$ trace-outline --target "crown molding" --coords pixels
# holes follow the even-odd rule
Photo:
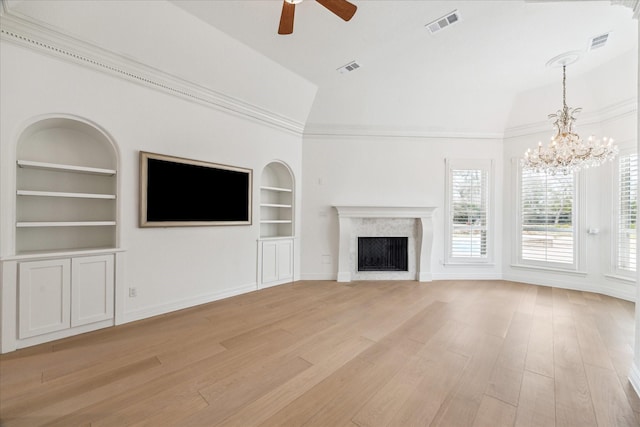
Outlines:
[[[304,138],[333,139],[365,138],[388,139],[472,139],[476,140],[487,139],[505,139],[552,131],[553,127],[551,123],[545,120],[517,126],[505,129],[504,132],[485,133],[479,132],[445,131],[434,131],[426,129],[411,129],[395,127],[365,126],[355,126],[331,124],[307,124],[304,133]],[[581,115],[578,119],[579,125],[587,125],[600,123],[638,113],[638,99],[634,97],[605,107],[597,111]]]
[[[618,119],[629,115],[636,114],[638,110],[638,98],[629,98],[629,99],[604,107],[598,111],[585,114],[578,117],[577,121],[579,125],[587,125],[605,122],[611,120]],[[553,130],[552,124],[548,121],[538,121],[540,122],[531,123],[508,128],[504,131],[504,138],[506,139],[515,137],[531,135],[543,132],[549,132]]]
[[[2,1],[0,11],[0,39],[9,42],[111,75],[133,83],[193,102],[265,125],[302,136],[305,124],[284,116],[168,73],[140,62],[132,58],[117,54],[29,19],[12,13],[6,1]]]
[[[504,134],[500,132],[494,133],[470,132],[456,131],[437,131],[426,129],[413,129],[389,126],[390,127],[372,126],[354,126],[334,124],[312,124],[306,126],[304,132],[304,138],[338,139],[353,138],[366,138],[387,139],[391,138],[404,139],[441,139],[445,138],[452,139],[502,139]]]

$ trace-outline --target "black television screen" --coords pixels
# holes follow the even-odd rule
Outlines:
[[[248,169],[145,152],[140,151],[140,227],[147,227],[230,225],[250,225],[252,208],[252,170]]]

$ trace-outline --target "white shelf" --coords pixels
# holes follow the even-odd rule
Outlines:
[[[17,193],[18,196],[33,196],[50,197],[73,198],[101,199],[114,199],[117,197],[112,194],[79,193],[63,192],[40,191],[24,190],[18,190]]]
[[[24,160],[17,160],[17,166],[24,168],[40,169],[45,170],[74,172],[79,173],[103,175],[115,175],[117,170],[109,169],[97,168],[81,166],[59,164]]]
[[[68,222],[50,221],[45,222],[17,222],[15,226],[19,228],[40,227],[76,227],[99,226],[112,226],[116,225],[116,221],[78,221]]]
[[[288,204],[278,204],[266,203],[262,203],[261,202],[260,207],[264,207],[283,208],[292,208],[292,205]]]
[[[260,223],[263,224],[291,224],[292,222],[292,220],[261,220]]]
[[[292,189],[288,188],[273,187],[265,186],[260,186],[261,190],[273,191],[280,192],[292,192]]]

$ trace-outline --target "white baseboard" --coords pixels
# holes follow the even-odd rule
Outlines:
[[[315,273],[313,274],[302,274],[299,280],[304,280],[315,281],[313,280],[322,281],[336,281],[336,277],[335,274],[327,273]]]
[[[640,369],[636,363],[634,363],[636,362],[632,363],[631,369],[629,375],[629,380],[635,391],[639,398],[640,396]]]
[[[349,272],[338,272],[337,279],[338,282],[351,282],[351,273]]]
[[[213,293],[185,299],[157,306],[148,307],[124,313],[124,323],[145,319],[151,317],[168,313],[175,311],[200,305],[250,292],[257,290],[257,284],[253,283],[235,288]]]
[[[583,279],[578,282],[573,282],[569,279],[565,280],[560,280],[544,277],[532,277],[532,274],[527,275],[508,273],[503,276],[503,280],[511,281],[530,284],[572,290],[597,293],[633,302],[636,298],[635,292],[629,292],[625,289],[616,288],[612,286],[594,286]]]
[[[432,273],[432,279],[435,280],[503,280],[502,274],[497,273],[486,273],[482,274],[474,273],[468,273],[452,272],[450,273]]]
[[[432,273],[428,272],[420,272],[416,274],[416,280],[418,280],[420,282],[430,282],[433,280],[433,276]]]

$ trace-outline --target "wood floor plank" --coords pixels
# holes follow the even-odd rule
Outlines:
[[[363,351],[375,343],[362,337],[348,338],[336,347],[334,351],[295,377],[283,384],[275,388],[255,401],[250,403],[222,422],[219,426],[245,426],[261,424],[287,406],[329,377],[355,358]]]
[[[250,403],[267,393],[272,389],[285,382],[312,366],[310,363],[299,357],[286,357],[279,360],[239,372],[209,386],[203,388],[198,391],[207,402],[208,406],[181,420],[180,425],[185,427],[190,426],[197,427],[207,425],[215,425],[232,415],[241,407]]]
[[[517,406],[528,348],[530,333],[532,326],[532,316],[527,314],[515,313],[505,339],[497,361],[494,367],[486,394],[508,403],[514,406]]]
[[[223,426],[227,427],[282,426],[465,426],[484,425],[609,427],[639,425],[640,401],[626,379],[633,359],[634,304],[602,295],[502,281],[457,280],[422,283],[411,281],[362,281],[345,284],[329,281],[305,281],[274,287],[172,313],[0,355],[0,426],[27,426]]]
[[[598,425],[594,411],[592,399],[586,377],[583,371],[577,369],[560,366],[556,366],[555,373],[556,421],[557,427],[594,427]]]
[[[555,400],[554,379],[529,371],[525,371],[523,377],[522,385],[516,415],[515,427],[553,427],[556,425],[555,420]]]
[[[627,400],[624,392],[615,372],[614,371],[597,366],[586,364],[585,369],[594,406],[595,413],[599,426],[633,427],[637,427],[637,420],[633,411]]]
[[[430,362],[418,356],[415,356],[407,361],[397,374],[374,395],[354,416],[352,420],[360,427],[388,426],[399,411],[402,406],[415,390],[428,371]]]
[[[503,341],[503,339],[492,335],[478,335],[476,348],[470,359],[456,388],[444,402],[432,423],[433,427],[444,426],[472,425],[476,416],[486,389]]]
[[[473,427],[513,427],[516,414],[516,407],[495,398],[485,395],[482,400],[476,417],[473,424]]]
[[[449,397],[457,385],[468,362],[468,357],[454,353],[443,351],[438,358],[432,356],[429,360],[420,382],[398,410],[388,421],[386,425],[390,427],[395,426],[425,426],[430,425],[442,405]]]

